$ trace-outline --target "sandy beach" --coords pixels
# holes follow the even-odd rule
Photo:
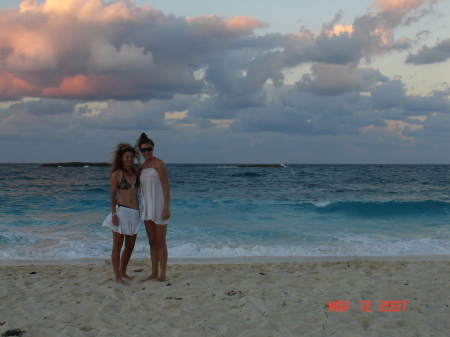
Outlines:
[[[169,263],[167,282],[140,282],[149,272],[149,259],[131,260],[129,274],[135,277],[128,287],[114,284],[110,261],[70,264],[38,264],[14,265],[2,263],[0,267],[0,297],[1,303],[0,334],[12,329],[26,330],[23,336],[195,336],[430,336],[446,336],[450,328],[450,260],[417,261],[369,260],[225,263]],[[349,305],[346,310],[337,311]]]

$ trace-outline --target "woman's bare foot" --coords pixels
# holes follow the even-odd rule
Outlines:
[[[129,279],[127,280],[132,280],[135,278],[133,277],[132,277],[126,274],[122,274],[121,277],[124,278]]]
[[[158,275],[150,275],[149,277],[141,281],[141,282],[145,282],[151,280],[158,280]]]
[[[123,279],[117,279],[116,282],[118,284],[129,286],[128,282],[127,284]]]

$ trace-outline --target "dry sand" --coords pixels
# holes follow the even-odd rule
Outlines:
[[[109,262],[85,264],[0,266],[0,324],[0,333],[19,328],[26,331],[22,336],[96,336],[147,336],[348,336],[448,336],[450,332],[450,261],[372,261],[368,260],[244,263],[169,264],[167,281],[162,283],[151,281],[142,284],[140,280],[149,275],[149,260],[131,260],[129,274],[135,277],[129,288],[113,283],[113,272]],[[380,311],[380,301],[408,301],[407,306],[402,306],[400,311]],[[328,311],[328,301],[350,301],[350,307],[345,311]],[[361,311],[360,301],[372,301],[371,312]]]

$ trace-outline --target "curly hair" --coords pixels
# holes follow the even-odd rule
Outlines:
[[[127,152],[132,152],[134,157],[137,158],[137,154],[136,150],[131,144],[127,143],[119,143],[116,147],[114,152],[112,153],[113,155],[113,162],[111,168],[111,173],[117,170],[124,170],[124,167],[122,159],[124,154]]]

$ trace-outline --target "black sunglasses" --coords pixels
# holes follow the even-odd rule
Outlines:
[[[140,152],[142,153],[146,152],[150,152],[153,151],[154,147],[148,147],[144,148],[140,148]]]

